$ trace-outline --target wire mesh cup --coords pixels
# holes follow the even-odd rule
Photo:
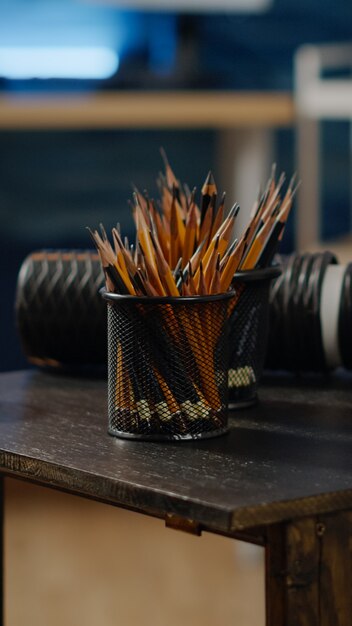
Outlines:
[[[229,398],[229,409],[246,407],[256,403],[258,385],[262,375],[266,351],[269,326],[269,295],[271,281],[281,273],[279,266],[261,269],[241,272],[235,275],[232,285],[235,296],[228,304],[229,328],[229,367],[228,376]]]
[[[108,405],[109,433],[118,437],[142,439],[197,439],[217,436],[227,432],[228,388],[227,382],[228,360],[228,304],[233,297],[232,293],[207,296],[181,297],[141,297],[113,294],[102,290],[102,295],[108,302]]]

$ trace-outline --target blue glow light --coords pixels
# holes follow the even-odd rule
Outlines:
[[[119,65],[119,56],[113,49],[105,47],[30,47],[0,47],[0,76],[9,79],[52,79],[56,78],[69,79],[107,79],[115,74]]]

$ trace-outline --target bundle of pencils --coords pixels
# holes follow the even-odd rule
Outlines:
[[[277,180],[274,166],[265,189],[253,207],[247,228],[238,238],[234,238],[235,223],[239,210],[237,203],[225,211],[225,193],[218,202],[218,192],[212,173],[207,176],[197,204],[196,190],[180,185],[165,155],[162,151],[165,169],[157,179],[161,199],[157,202],[134,188],[132,209],[137,234],[133,245],[122,235],[119,225],[112,229],[112,246],[103,226],[90,233],[97,248],[105,275],[107,293],[137,296],[133,310],[126,299],[115,307],[112,300],[109,314],[116,317],[114,325],[120,329],[113,350],[116,370],[113,385],[113,422],[118,432],[185,436],[223,428],[226,415],[227,364],[222,356],[225,325],[239,298],[241,289],[229,298],[234,275],[238,271],[264,267],[270,264],[283,234],[295,191],[295,177],[291,181],[283,195],[284,174]],[[166,301],[156,300],[152,309],[142,301],[147,296],[149,305],[155,297],[165,297]],[[187,301],[180,299],[177,306],[173,304],[180,296],[196,298]],[[223,293],[224,299],[206,297]],[[126,336],[135,337],[128,344]],[[127,307],[121,318],[121,307]]]
[[[206,295],[226,292],[231,286],[234,274],[239,270],[249,270],[270,265],[283,235],[296,189],[294,175],[283,195],[284,173],[276,181],[274,168],[265,189],[254,205],[247,228],[238,238],[234,239],[235,222],[240,208],[235,203],[229,211],[225,212],[225,193],[217,203],[218,191],[210,171],[201,190],[200,203],[196,203],[196,190],[191,191],[179,183],[164,153],[165,173],[159,175],[158,182],[161,200],[157,203],[135,187],[133,198],[132,209],[136,230],[135,244],[130,244],[126,236],[123,240],[119,226],[112,229],[113,248],[102,225],[100,234],[97,230],[90,232],[99,253],[106,279],[106,288],[110,292],[143,296],[183,296]]]

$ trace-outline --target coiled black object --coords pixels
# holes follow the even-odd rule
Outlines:
[[[91,251],[75,250],[45,250],[30,254],[23,263],[18,277],[16,299],[16,311],[17,325],[23,349],[29,361],[40,366],[61,369],[80,369],[100,366],[106,363],[106,308],[98,295],[99,288],[105,283],[97,253]]]
[[[322,300],[322,292],[328,268],[338,263],[336,256],[330,252],[295,255],[288,258],[280,257],[280,262],[283,266],[283,273],[272,285],[270,295],[269,339],[265,367],[271,369],[280,369],[299,372],[304,371],[322,372],[331,369],[322,330],[322,323],[325,312]],[[335,347],[340,357],[338,364],[350,369],[352,365],[352,334],[351,330],[352,312],[352,268],[350,264],[344,271],[339,301],[337,305],[339,313],[336,319],[327,320],[329,323],[338,325],[336,339],[338,343]]]
[[[105,366],[107,353],[106,340],[106,310],[98,292],[104,281],[98,255],[92,251],[57,251],[34,252],[23,263],[18,280],[16,303],[17,324],[24,352],[31,362],[42,366],[68,369]],[[338,259],[332,252],[311,254],[297,254],[290,257],[277,257],[276,262],[283,267],[283,272],[271,285],[270,298],[269,337],[265,368],[275,370],[282,369],[297,372],[309,371],[322,372],[339,365],[352,370],[352,262],[342,269],[337,304],[338,310],[336,336],[338,358],[332,366],[329,362],[323,340],[322,325],[322,293],[325,279],[331,265],[336,265]]]

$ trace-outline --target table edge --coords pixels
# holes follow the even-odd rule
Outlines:
[[[352,489],[310,496],[268,504],[264,503],[253,506],[242,507],[235,510],[215,507],[209,504],[195,501],[190,502],[181,496],[173,493],[166,494],[158,490],[107,478],[81,470],[63,467],[48,461],[38,461],[33,458],[0,450],[0,475],[27,481],[39,485],[133,511],[160,519],[164,519],[171,514],[186,519],[192,519],[201,529],[227,535],[259,526],[268,526],[307,516],[352,509]]]

